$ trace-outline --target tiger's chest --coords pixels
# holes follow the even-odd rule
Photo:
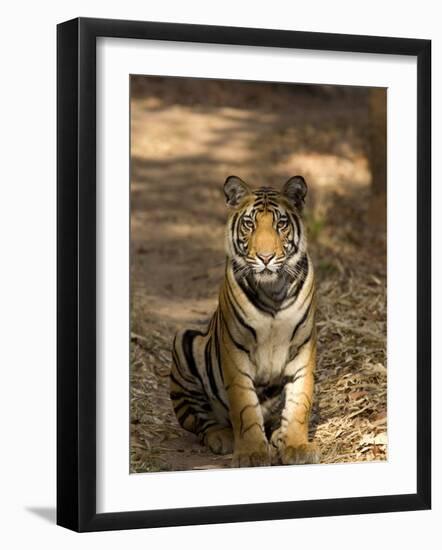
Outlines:
[[[259,384],[273,382],[280,378],[288,361],[289,352],[292,338],[293,330],[299,316],[296,311],[282,313],[274,317],[266,316],[260,319],[255,322],[256,340],[250,351],[250,359],[255,369],[255,381]]]

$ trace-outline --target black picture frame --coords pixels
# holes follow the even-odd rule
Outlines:
[[[326,516],[430,509],[431,503],[431,309],[431,216],[431,40],[334,34],[149,22],[80,18],[62,23],[57,27],[57,177],[58,185],[57,208],[57,333],[57,524],[76,531],[93,531]],[[368,497],[268,503],[109,513],[96,513],[96,162],[96,37],[110,37],[237,45],[295,48],[330,51],[405,55],[417,58],[417,323],[417,493]]]

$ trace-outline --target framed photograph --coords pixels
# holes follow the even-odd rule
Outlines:
[[[58,368],[57,523],[77,532],[429,509],[431,505],[430,298],[430,84],[431,44],[429,40],[79,18],[58,25],[58,125]]]

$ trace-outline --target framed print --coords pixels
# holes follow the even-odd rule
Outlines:
[[[57,523],[76,532],[427,509],[431,506],[430,329],[430,41],[424,40],[79,18],[58,25],[58,366]]]

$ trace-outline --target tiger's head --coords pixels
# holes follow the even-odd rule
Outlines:
[[[258,283],[274,283],[282,276],[296,278],[296,266],[299,260],[306,251],[306,240],[301,215],[308,186],[302,176],[295,176],[289,179],[280,191],[267,187],[252,189],[242,180],[235,176],[230,176],[225,180],[224,189],[227,205],[233,210],[227,222],[226,246],[228,258],[231,260],[235,274],[239,278],[252,276]]]

